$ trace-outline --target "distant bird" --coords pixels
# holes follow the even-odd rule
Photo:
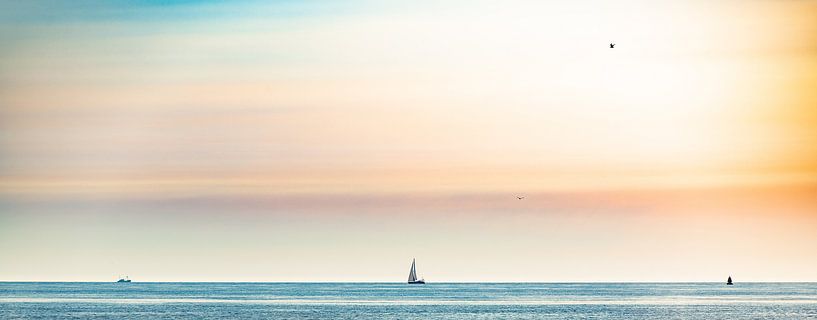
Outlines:
[[[610,43],[609,47],[610,46],[609,48],[614,48],[615,44],[616,43]]]
[[[517,199],[520,200],[524,199],[526,197],[522,196],[517,196]]]

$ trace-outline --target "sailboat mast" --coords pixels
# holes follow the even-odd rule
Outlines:
[[[416,280],[417,279],[416,274],[415,263],[415,259],[413,259],[411,267],[408,281],[411,282]]]

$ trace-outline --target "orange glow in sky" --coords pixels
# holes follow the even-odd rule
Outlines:
[[[730,274],[751,281],[817,281],[815,273],[817,240],[817,40],[817,3],[812,1],[628,1],[495,2],[489,1],[387,3],[367,1],[329,2],[222,3],[49,5],[47,9],[36,1],[0,4],[0,257],[0,280],[103,280],[126,272],[141,280],[264,281],[403,281],[406,262],[416,256],[430,281],[720,281]],[[480,259],[483,270],[464,269]]]

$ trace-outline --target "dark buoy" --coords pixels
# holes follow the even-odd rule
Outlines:
[[[729,276],[727,280],[727,283],[725,284],[729,285],[733,285],[733,282],[731,276]]]

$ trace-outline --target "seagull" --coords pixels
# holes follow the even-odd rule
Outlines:
[[[520,200],[524,199],[526,197],[522,196],[517,196],[517,199]]]
[[[615,44],[616,43],[610,43],[610,48],[614,48]]]

